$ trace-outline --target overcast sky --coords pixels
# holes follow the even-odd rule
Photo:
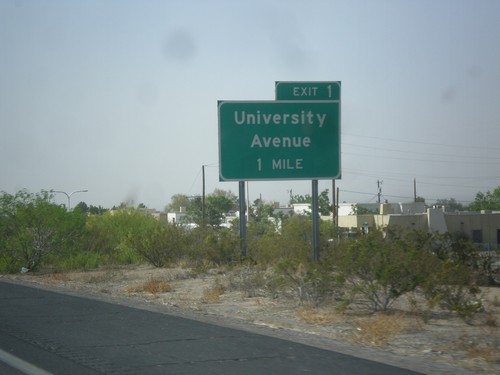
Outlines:
[[[437,199],[454,198],[465,203],[473,201],[477,192],[491,190],[500,185],[500,0],[306,0],[199,1],[107,0],[0,0],[0,190],[11,194],[25,188],[32,192],[54,189],[69,192],[88,188],[88,193],[75,193],[70,202],[109,207],[131,201],[162,210],[174,194],[200,195],[202,190],[201,166],[205,164],[207,194],[217,188],[239,192],[237,182],[219,182],[217,100],[274,100],[274,81],[342,81],[342,179],[337,181],[342,202],[376,202],[378,181],[382,181],[382,196],[392,202],[407,202],[413,199],[413,180],[417,181],[417,194],[430,203]],[[287,203],[289,194],[312,194],[310,181],[250,182],[250,198]],[[331,187],[331,180],[319,182],[320,191]],[[59,194],[55,201],[65,203],[67,198]]]

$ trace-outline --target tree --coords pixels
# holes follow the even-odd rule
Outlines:
[[[91,205],[89,206],[84,202],[82,201],[77,204],[74,208],[74,210],[78,210],[82,212],[83,213],[94,215],[100,215],[109,210],[107,209],[106,209],[101,206],[95,206]]]
[[[165,207],[165,211],[168,212],[176,212],[180,211],[180,208],[183,207],[187,209],[191,206],[192,202],[192,199],[186,195],[182,194],[176,194],[171,197],[171,203]]]
[[[451,199],[439,199],[436,201],[436,205],[440,206],[444,206],[449,211],[462,211],[464,210],[464,206],[453,198],[449,198]]]
[[[207,222],[210,226],[217,227],[221,225],[225,216],[228,212],[236,209],[236,197],[232,197],[225,194],[216,194],[214,191],[214,194],[208,196],[206,202],[206,216]]]
[[[101,215],[108,211],[108,209],[104,208],[101,206],[96,206],[90,205],[89,210],[88,212],[93,215]]]
[[[488,191],[485,193],[479,191],[476,195],[475,200],[469,207],[470,211],[493,210],[500,210],[500,185],[492,192]]]
[[[296,203],[301,204],[306,203],[310,203],[312,202],[312,198],[311,195],[308,194],[304,195],[294,195],[290,202],[292,204]]]
[[[231,211],[236,211],[238,206],[238,199],[232,192],[219,189],[215,189],[214,192],[208,195],[205,200],[205,224],[214,227],[218,227],[221,225],[226,214]],[[188,199],[187,211],[188,220],[201,226],[202,224],[202,220],[203,204],[201,196]],[[186,202],[185,196],[179,194],[172,197],[172,201],[174,204],[178,204],[182,202]],[[178,210],[171,204],[172,208]]]
[[[378,211],[376,210],[371,210],[367,208],[361,206],[357,204],[353,205],[352,204],[353,211],[353,215],[369,215],[378,214]]]
[[[4,193],[0,199],[1,209],[1,227],[2,241],[1,256],[5,259],[9,259],[10,264],[14,267],[24,267],[35,271],[48,255],[71,252],[79,249],[85,230],[85,217],[79,209],[68,213],[64,207],[51,203],[52,195],[45,191],[35,194],[23,190],[14,195]]]
[[[326,189],[319,194],[318,201],[319,210],[321,215],[326,216],[330,215],[332,211],[332,209],[329,198],[329,191],[330,190]]]
[[[256,199],[253,204],[253,206],[248,208],[251,221],[255,222],[259,222],[268,223],[269,218],[273,216],[273,208],[272,204],[265,203],[262,199]]]
[[[85,213],[89,212],[89,208],[87,204],[84,202],[82,201],[75,205],[74,210],[79,210],[84,213]]]
[[[329,198],[329,191],[330,190],[326,189],[319,194],[318,199],[318,206],[320,214],[326,216],[331,215],[332,209]],[[305,203],[312,204],[312,199],[311,195],[307,194],[305,196],[299,195],[295,195],[291,200],[291,204],[298,203]]]

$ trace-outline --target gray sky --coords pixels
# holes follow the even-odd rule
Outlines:
[[[201,195],[201,165],[206,165],[206,192],[219,188],[238,193],[236,182],[218,182],[217,100],[274,100],[274,81],[342,81],[342,179],[337,182],[341,201],[375,202],[378,180],[382,181],[383,198],[399,203],[413,199],[413,178],[417,180],[417,194],[430,202],[443,197],[472,202],[477,192],[491,190],[500,185],[500,1],[496,0],[328,0],[178,1],[106,0],[0,0],[0,190],[12,193],[24,188],[32,192],[54,189],[67,192],[88,188],[89,192],[72,196],[72,206],[80,201],[109,208],[129,200],[162,210],[173,194]],[[290,191],[303,195],[312,193],[309,181],[250,182],[250,199],[286,202]],[[320,191],[331,187],[331,181],[320,181]],[[58,195],[56,201],[65,203],[67,198]]]

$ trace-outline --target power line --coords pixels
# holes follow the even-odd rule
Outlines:
[[[499,180],[500,176],[463,176],[445,176],[441,175],[437,176],[433,175],[425,175],[412,173],[408,173],[396,172],[398,173],[383,171],[376,171],[372,170],[368,171],[359,169],[343,168],[343,173],[348,173],[358,175],[364,175],[368,176],[377,177],[381,175],[387,176],[388,175],[395,175],[402,178],[405,176],[413,178],[443,179],[464,180]]]
[[[350,133],[342,132],[342,136],[351,136],[365,138],[382,140],[394,142],[419,144],[436,146],[445,147],[452,147],[480,149],[485,150],[485,149],[496,150],[500,150],[498,147],[475,146],[469,145],[459,145],[455,144],[455,145],[431,142],[413,141],[397,139],[363,135]]]
[[[500,157],[482,156],[457,155],[455,154],[453,155],[441,153],[431,153],[419,151],[399,150],[385,148],[381,147],[361,145],[349,143],[344,143],[343,141],[342,145],[358,147],[362,148],[378,150],[380,151],[397,152],[407,154],[413,154],[431,156],[441,156],[453,158],[481,159],[490,160],[499,160],[500,162]]]
[[[378,194],[374,195],[373,194],[373,193],[348,190],[340,189],[340,192],[345,193],[349,193],[363,195],[368,195],[372,196],[372,199],[378,196]],[[384,197],[390,198],[394,198],[405,199],[413,200],[414,197],[408,196],[394,195],[390,195],[384,194]],[[436,201],[444,198],[431,198],[427,197],[424,199],[431,201]],[[468,200],[456,200],[457,202],[464,203],[471,203],[474,201]]]
[[[426,182],[424,178],[422,181],[422,177],[417,176],[412,178],[418,178],[419,184],[424,185],[438,186],[459,188],[476,189],[489,189],[492,187],[474,185],[474,186],[470,185],[466,185],[457,183],[450,183]],[[384,175],[384,180],[393,181],[409,184],[410,180],[407,178],[402,177],[398,178],[394,177],[388,177],[383,173],[364,173],[360,172],[358,173],[346,170],[344,170],[343,175],[351,175],[367,177],[373,177],[377,178],[381,175]],[[425,178],[435,179],[436,178],[430,177]]]
[[[419,159],[400,157],[380,155],[376,155],[372,154],[369,155],[342,151],[342,155],[352,155],[361,156],[367,158],[377,158],[397,160],[401,160],[414,161],[430,163],[429,162],[435,163],[437,162],[441,163],[462,164],[472,164],[476,165],[480,162],[469,161],[467,160],[463,161],[455,160],[456,161],[448,160],[431,160]],[[481,162],[481,165],[498,165],[498,162]]]

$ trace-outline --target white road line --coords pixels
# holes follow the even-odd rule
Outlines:
[[[1,361],[18,370],[19,370],[27,375],[52,375],[51,373],[37,367],[11,354],[0,349],[0,361]]]

